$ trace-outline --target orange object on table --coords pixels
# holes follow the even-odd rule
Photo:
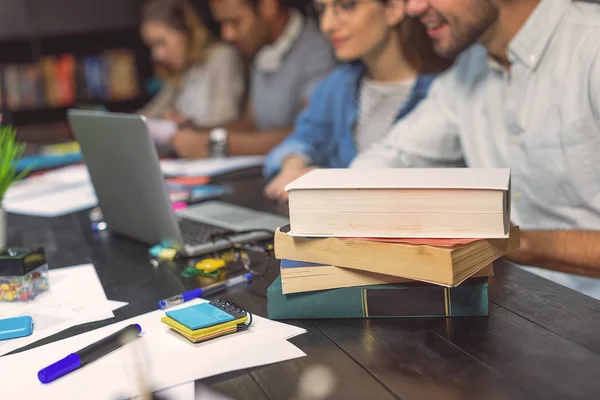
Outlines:
[[[185,185],[192,186],[197,186],[204,185],[210,182],[210,177],[206,176],[199,176],[197,177],[179,177],[171,178],[167,179],[167,182],[170,183]]]

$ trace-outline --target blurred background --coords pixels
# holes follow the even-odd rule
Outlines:
[[[70,138],[70,132],[65,121],[66,110],[73,106],[95,108],[103,104],[109,111],[132,112],[143,106],[160,88],[160,82],[155,78],[149,51],[140,38],[139,28],[140,10],[145,0],[0,0],[0,106],[4,123],[11,123],[17,127],[19,140],[30,143],[48,143]],[[190,0],[211,31],[218,37],[219,28],[210,15],[207,0]],[[305,12],[308,8],[309,0],[290,0],[285,2]]]

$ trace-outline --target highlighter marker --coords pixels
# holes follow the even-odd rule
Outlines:
[[[185,302],[196,298],[213,294],[227,289],[228,288],[239,284],[252,282],[252,274],[248,272],[247,274],[241,275],[216,283],[200,288],[194,289],[190,291],[159,301],[158,305],[160,309],[165,309]]]
[[[104,356],[119,348],[131,337],[133,338],[138,337],[142,330],[141,326],[137,324],[132,324],[84,348],[74,353],[70,354],[64,358],[44,368],[38,372],[38,378],[41,383],[47,384]]]

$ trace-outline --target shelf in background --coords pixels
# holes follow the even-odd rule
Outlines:
[[[74,107],[54,107],[38,109],[13,111],[11,113],[12,124],[20,128],[25,127],[28,125],[37,124],[48,122],[64,122],[66,119],[66,113],[68,109]],[[137,111],[145,105],[149,99],[148,95],[131,100],[102,102],[98,101],[97,103],[90,102],[86,103],[90,105],[97,104],[103,104],[109,111],[116,112],[124,112],[129,113]]]
[[[32,125],[65,121],[67,108],[60,104],[104,104],[110,111],[131,112],[140,109],[151,97],[145,89],[154,75],[149,51],[142,42],[139,32],[139,8],[143,0],[0,0],[0,85],[2,94],[0,108],[5,114],[6,120],[20,128],[28,129]],[[133,69],[136,79],[126,79],[122,76]],[[71,94],[71,75],[75,94]],[[123,61],[128,58],[133,61],[127,64]],[[120,85],[114,82],[127,82]]]

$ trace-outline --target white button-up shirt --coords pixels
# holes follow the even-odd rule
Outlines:
[[[600,6],[567,0],[542,0],[525,24],[509,45],[508,56],[511,66],[509,72],[493,61],[481,45],[474,46],[461,55],[454,66],[434,82],[427,98],[409,115],[396,124],[386,139],[362,153],[353,162],[352,167],[432,167],[455,166],[511,168],[513,197],[511,220],[523,229],[600,229]]]

